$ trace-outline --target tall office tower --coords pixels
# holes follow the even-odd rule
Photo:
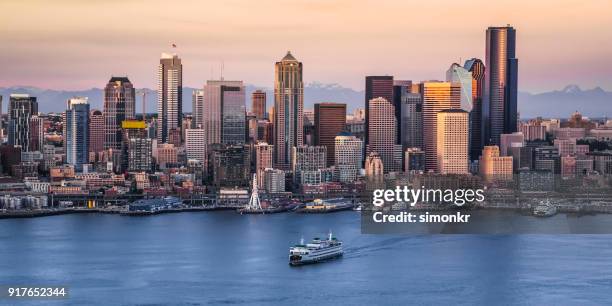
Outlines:
[[[273,125],[274,123],[275,166],[283,170],[288,170],[292,164],[292,148],[302,146],[304,142],[303,135],[303,97],[304,95],[302,73],[302,63],[297,61],[289,51],[281,61],[275,63],[274,106],[274,110]]]
[[[265,119],[266,117],[266,92],[265,92],[261,90],[257,90],[253,92],[251,96],[252,100],[252,107],[251,111],[254,113],[257,119]]]
[[[433,81],[421,82],[420,91],[423,98],[423,136],[424,148],[426,155],[426,171],[433,170],[437,170],[437,154],[436,150],[437,146],[436,140],[437,134],[437,112],[449,109],[460,109],[460,84],[456,83]]]
[[[198,129],[186,129],[185,146],[186,154],[188,159],[194,159],[200,161],[204,166],[207,161],[207,157],[205,137],[205,131],[202,127]]]
[[[421,93],[409,93],[402,96],[401,107],[401,139],[402,149],[404,150],[408,148],[423,148],[423,106]]]
[[[472,111],[473,105],[473,93],[472,86],[473,80],[472,73],[458,64],[454,62],[447,71],[446,74],[446,81],[452,83],[459,83],[461,87],[461,92],[460,103],[461,109],[467,111],[468,113]]]
[[[401,145],[396,144],[397,127],[393,104],[384,98],[380,97],[369,100],[368,123],[368,135],[369,143],[366,147],[366,154],[373,152],[377,152],[383,162],[385,172],[395,172],[400,170],[402,166]]]
[[[404,172],[409,173],[417,173],[425,171],[425,152],[419,148],[415,147],[411,148],[407,148],[405,151],[404,162]]]
[[[256,162],[255,160],[256,168],[256,172],[257,178],[258,188],[263,188],[265,185],[265,171],[269,168],[273,168],[273,151],[274,147],[265,142],[261,142],[255,145],[256,155]]]
[[[315,123],[314,110],[310,109],[305,109],[303,112],[303,125],[304,123],[303,131],[303,135],[304,145],[310,146],[315,145]]]
[[[193,91],[192,96],[192,128],[198,129],[204,127],[204,90],[197,89]]]
[[[88,145],[90,153],[94,153],[94,155],[104,151],[104,142],[105,138],[104,125],[105,123],[103,113],[99,110],[92,110],[90,113],[88,132],[89,130],[89,145]]]
[[[67,100],[67,108],[65,112],[64,131],[65,129],[64,140],[64,146],[66,154],[66,160],[68,164],[74,165],[76,171],[83,171],[83,164],[87,164],[89,161],[89,157],[88,140],[89,134],[88,130],[89,126],[89,114],[90,110],[88,100],[86,97],[75,97]]]
[[[513,157],[509,156],[500,156],[499,146],[485,146],[481,155],[479,163],[479,172],[482,176],[486,178],[490,178],[511,177],[513,173]]]
[[[335,168],[339,182],[347,183],[354,182],[357,178],[363,162],[363,141],[347,132],[342,132],[335,137],[335,147],[334,151],[335,157]]]
[[[487,69],[483,102],[483,119],[489,128],[485,130],[485,144],[489,144],[500,145],[500,135],[503,133],[509,134],[517,131],[517,92],[518,70],[518,60],[515,53],[516,41],[516,31],[512,26],[505,27],[489,27],[486,32],[486,56],[485,60]]]
[[[127,77],[111,77],[104,90],[104,118],[105,122],[104,127],[105,138],[104,145],[104,149],[113,149],[120,150],[123,136],[121,129],[121,123],[126,120],[135,118],[135,89],[133,85]]]
[[[244,87],[242,81],[209,80],[204,87],[204,110],[204,127],[206,131],[206,140],[207,144],[219,143],[228,144],[241,144],[245,143],[246,133],[245,115],[246,116]]]
[[[395,110],[397,136],[396,144],[402,144],[403,133],[404,131],[402,128],[403,123],[402,120],[402,102],[406,100],[406,96],[412,93],[412,80],[393,80],[393,103]]]
[[[41,151],[42,153],[44,142],[44,119],[36,115],[30,116],[29,125],[30,136],[29,143],[29,151]]]
[[[294,174],[294,182],[298,183],[302,183],[302,177],[305,172],[314,172],[326,168],[327,156],[327,148],[324,146],[300,146],[298,147],[293,147],[292,154],[292,170]]]
[[[9,99],[8,112],[8,144],[14,146],[19,146],[22,152],[26,152],[30,151],[29,147],[30,127],[30,118],[38,113],[38,105],[36,97],[31,97],[27,94],[11,94]]]
[[[157,90],[158,108],[158,124],[157,137],[158,143],[165,143],[169,141],[170,131],[180,129],[180,123],[182,120],[182,68],[181,59],[175,54],[162,53],[158,70],[158,86]]]
[[[126,120],[122,122],[123,139],[122,146],[122,171],[135,172],[150,172],[152,169],[152,152],[153,140],[148,137],[146,122],[141,120]]]
[[[437,163],[437,172],[443,174],[468,174],[468,147],[469,113],[461,109],[449,109],[437,113],[436,143]]]
[[[366,148],[369,143],[369,123],[370,117],[369,113],[370,109],[370,100],[381,97],[393,104],[393,76],[366,76],[365,93],[365,142]],[[393,114],[395,117],[395,109]]]
[[[327,149],[327,167],[334,165],[335,153],[335,139],[338,134],[343,131],[346,125],[346,104],[336,103],[316,103],[314,111],[314,122],[315,130],[314,145],[319,146],[325,146]]]
[[[483,125],[483,100],[485,76],[485,67],[482,61],[476,58],[471,59],[466,61],[464,67],[468,71],[472,73],[472,110],[470,113],[470,160],[477,160],[481,153],[484,143],[484,131],[489,129]]]

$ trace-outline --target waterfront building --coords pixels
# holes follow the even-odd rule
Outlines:
[[[205,111],[204,102],[204,90],[200,89],[195,89],[192,94],[192,121],[191,128],[197,129],[204,128],[204,109]]]
[[[73,165],[78,172],[83,171],[83,165],[89,163],[89,142],[88,140],[89,134],[88,130],[89,126],[89,114],[90,110],[88,100],[86,97],[75,97],[67,100],[67,108],[64,114],[64,147],[66,155],[66,163]]]
[[[368,123],[369,127],[367,129],[369,142],[366,149],[366,154],[376,152],[380,157],[384,165],[385,172],[396,172],[400,170],[402,165],[401,146],[396,144],[397,128],[394,107],[391,102],[381,97],[370,100],[368,114],[369,118]]]
[[[486,52],[485,57],[486,75],[486,79],[484,91],[483,119],[485,122],[484,126],[488,127],[485,131],[485,144],[500,145],[500,135],[513,133],[517,131],[517,99],[518,77],[518,60],[516,57],[516,32],[514,28],[510,26],[504,27],[489,27],[486,32]]]
[[[291,151],[293,147],[297,147],[302,146],[304,142],[303,135],[303,105],[304,93],[302,75],[302,63],[296,60],[289,51],[283,59],[275,64],[274,103],[273,121],[274,127],[275,163],[275,167],[285,170],[289,169],[293,163]]]
[[[30,118],[38,113],[38,103],[36,97],[32,97],[27,94],[11,94],[9,98],[8,113],[8,144],[12,146],[16,146],[20,147],[22,151],[30,151],[30,143],[29,139],[31,134],[30,129]]]
[[[293,173],[294,177],[294,183],[298,183],[302,181],[301,177],[304,171],[315,171],[326,168],[327,160],[327,147],[323,146],[300,146],[298,147],[294,147],[292,151],[292,165],[291,169]]]
[[[196,129],[186,129],[185,147],[187,159],[192,160],[192,159],[197,160],[204,164],[207,160],[205,132],[204,128],[198,128]]]
[[[106,85],[104,91],[104,106],[103,110],[104,122],[104,132],[105,136],[104,145],[104,149],[112,149],[121,150],[122,138],[121,124],[124,120],[135,119],[135,89],[133,85],[127,77],[115,77],[113,76]]]
[[[393,103],[393,76],[366,76],[365,83],[365,129],[364,133],[365,137],[365,142],[366,148],[370,143],[369,137],[370,117],[370,100],[377,98],[383,98],[391,104]],[[393,116],[395,116],[395,108],[393,108]],[[397,118],[395,122],[397,125]]]
[[[482,61],[476,58],[473,58],[466,61],[463,67],[472,74],[472,109],[470,113],[470,160],[477,160],[481,153],[484,142],[484,130],[490,128],[487,126],[483,126],[483,100],[485,76],[485,67]]]
[[[266,169],[273,168],[273,154],[274,146],[269,144],[265,142],[260,142],[255,145],[256,157],[255,168],[256,166],[256,175],[258,184],[258,188],[264,189],[265,184],[265,176],[264,176]],[[284,183],[283,188],[284,190]]]
[[[347,132],[341,132],[335,137],[334,150],[334,163],[337,179],[343,183],[349,183],[354,182],[357,178],[363,162],[363,141]]]
[[[437,165],[437,172],[444,174],[468,174],[468,146],[469,116],[466,111],[459,109],[450,109],[437,112],[436,143]]]
[[[335,140],[337,135],[344,130],[346,122],[346,104],[336,103],[316,103],[314,110],[314,124],[315,130],[314,145],[319,146],[325,146],[327,149],[327,167],[334,165],[335,153]]]
[[[146,122],[141,120],[126,120],[122,122],[123,137],[122,156],[122,170],[130,172],[151,172],[152,168],[152,139],[148,138],[148,134],[146,128]]]
[[[175,54],[162,53],[158,69],[157,104],[158,119],[157,134],[158,143],[165,143],[169,142],[170,135],[170,131],[180,129],[180,124],[182,121],[182,66],[181,59]]]
[[[264,178],[265,182],[264,187],[267,193],[280,193],[285,192],[285,174],[283,170],[277,169],[268,168],[264,170]]]
[[[204,87],[204,92],[205,96],[204,101],[204,128],[206,132],[206,138],[207,144],[220,143],[231,145],[235,144],[239,145],[245,143],[246,135],[246,129],[245,114],[246,116],[244,87],[242,81],[209,80]]]
[[[409,173],[423,173],[425,170],[425,152],[417,147],[406,148],[404,155],[404,172]]]
[[[252,93],[251,97],[252,101],[252,106],[251,110],[254,114],[257,119],[266,119],[266,92],[262,90],[257,90]]]
[[[437,148],[437,113],[443,110],[452,109],[460,109],[461,88],[459,83],[455,83],[435,81],[428,81],[420,84],[420,89],[423,99],[423,136],[424,148],[426,155],[426,171],[430,170],[435,171],[437,170],[438,155],[436,150]]]

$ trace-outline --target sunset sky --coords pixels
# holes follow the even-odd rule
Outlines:
[[[393,75],[398,79],[426,80],[443,79],[445,70],[454,62],[473,57],[485,58],[485,31],[488,26],[512,24],[517,30],[517,55],[519,59],[519,91],[538,92],[561,88],[569,84],[577,84],[584,88],[599,86],[612,91],[612,17],[612,0],[475,0],[401,1],[311,0],[289,1],[255,0],[190,1],[72,0],[1,0],[0,9],[0,86],[26,85],[69,90],[103,87],[111,75],[127,75],[137,87],[155,88],[157,67],[161,52],[171,51],[170,44],[177,43],[176,51],[183,60],[184,86],[199,87],[209,78],[219,78],[220,66],[224,62],[224,78],[242,80],[249,84],[272,87],[274,65],[289,49],[304,65],[305,82],[335,83],[360,90],[364,89],[364,75]]]

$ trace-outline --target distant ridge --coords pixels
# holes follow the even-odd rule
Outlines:
[[[519,92],[519,110],[521,118],[533,118],[538,116],[547,117],[567,117],[576,110],[589,117],[612,117],[612,92],[606,91],[599,87],[587,90],[582,89],[576,85],[569,85],[560,90],[535,94],[524,92]],[[68,98],[75,96],[87,96],[93,108],[101,109],[103,96],[101,88],[93,88],[85,90],[70,91],[42,89],[30,86],[16,86],[5,88],[0,88],[0,95],[4,95],[3,112],[6,112],[8,97],[11,93],[27,93],[38,97],[40,112],[64,112],[65,102]],[[364,92],[336,84],[328,84],[313,82],[305,85],[305,109],[312,109],[314,104],[320,102],[334,102],[347,103],[349,112],[358,107],[364,107]],[[257,89],[265,90],[267,94],[267,107],[273,106],[273,89],[252,85],[246,85],[247,109],[250,109],[250,94]],[[147,112],[156,112],[157,94],[155,90],[147,89]],[[184,102],[183,111],[188,112],[192,111],[191,95],[194,88],[186,87],[183,91]],[[137,111],[141,110],[141,97],[137,96]]]

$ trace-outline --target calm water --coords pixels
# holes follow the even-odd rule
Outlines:
[[[612,235],[517,235],[513,236],[461,235],[361,235],[360,230],[360,214],[350,212],[316,215],[285,214],[241,216],[233,212],[187,213],[138,218],[113,215],[68,215],[32,219],[0,220],[0,286],[14,284],[69,285],[71,297],[67,300],[53,301],[50,304],[112,305],[293,304],[436,304],[596,304],[609,303],[612,295]],[[293,268],[287,265],[287,248],[301,237],[324,236],[330,229],[346,243],[345,258],[320,264]],[[19,304],[41,304],[31,300]],[[13,301],[0,300],[1,304]]]

